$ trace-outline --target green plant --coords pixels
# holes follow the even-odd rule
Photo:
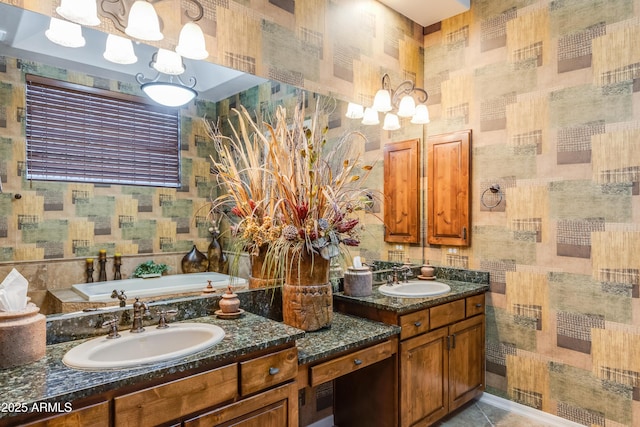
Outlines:
[[[166,272],[169,268],[166,264],[162,263],[157,264],[151,260],[141,264],[137,266],[133,273],[133,277],[141,277],[145,275],[152,274],[162,274]]]

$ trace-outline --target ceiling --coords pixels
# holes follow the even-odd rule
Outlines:
[[[470,9],[470,0],[379,0],[379,1],[414,21],[424,27],[434,24],[443,20],[467,11]]]
[[[49,17],[0,2],[0,54],[14,56],[36,61],[110,79],[135,82],[135,75],[141,71],[147,79],[155,77],[155,71],[143,65],[149,63],[156,48],[136,42],[134,49],[139,59],[135,65],[121,65],[106,61],[102,56],[102,49],[95,49],[94,46],[106,46],[106,33],[86,27],[83,28],[83,34],[87,42],[85,47],[73,49],[60,46],[49,41],[44,34],[49,25]],[[197,83],[195,87],[201,97],[215,102],[262,83],[265,79],[203,61],[191,60],[184,58],[186,71],[183,76],[186,82],[192,76],[197,76]],[[383,3],[421,25],[427,26],[466,11],[470,6],[470,0],[379,0]]]

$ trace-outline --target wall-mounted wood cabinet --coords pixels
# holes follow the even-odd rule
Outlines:
[[[427,240],[429,244],[460,246],[468,246],[470,242],[470,160],[471,130],[457,132],[428,137],[428,188],[427,215],[428,219]]]
[[[420,243],[419,178],[419,161],[420,157],[419,138],[405,141],[388,144],[384,147],[384,207],[385,241],[396,243]]]

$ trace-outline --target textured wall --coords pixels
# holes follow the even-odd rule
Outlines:
[[[640,2],[631,0],[561,0],[555,1],[473,0],[471,11],[443,22],[439,30],[425,36],[425,83],[432,96],[432,122],[428,127],[428,134],[473,128],[472,247],[451,253],[450,248],[429,248],[427,257],[447,265],[462,265],[491,272],[491,289],[487,323],[487,377],[488,391],[588,426],[640,425],[640,169]],[[505,199],[493,210],[483,207],[479,196],[493,183],[501,184]],[[498,200],[487,196],[488,205]]]

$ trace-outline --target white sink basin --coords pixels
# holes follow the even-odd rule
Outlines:
[[[434,296],[444,294],[450,292],[451,289],[449,285],[435,281],[410,281],[410,282],[391,285],[386,284],[379,287],[380,294],[381,293],[388,296],[408,298],[417,298]]]
[[[134,367],[139,365],[162,362],[172,359],[186,356],[206,349],[221,341],[225,335],[224,330],[216,325],[197,323],[175,323],[164,329],[157,329],[153,326],[146,327],[144,332],[138,333],[120,332],[121,338],[107,339],[106,335],[83,343],[69,350],[63,357],[63,363],[72,368],[88,370],[101,370]]]

